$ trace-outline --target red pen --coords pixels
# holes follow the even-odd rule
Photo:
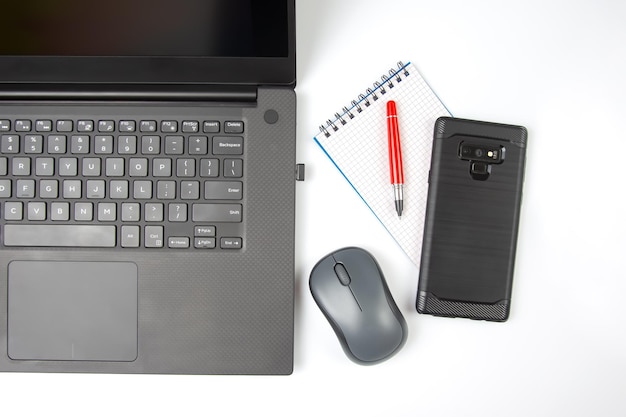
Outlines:
[[[387,125],[388,137],[389,159],[391,178],[391,183],[393,187],[396,211],[401,219],[403,208],[403,189],[404,179],[401,147],[397,113],[395,101],[387,101]]]

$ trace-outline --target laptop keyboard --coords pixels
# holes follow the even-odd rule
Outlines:
[[[121,119],[91,117],[63,118],[36,117],[7,119],[0,116],[0,221],[2,245],[7,247],[104,247],[191,250],[237,250],[243,248],[244,122],[240,120],[212,119],[198,120],[148,117]]]

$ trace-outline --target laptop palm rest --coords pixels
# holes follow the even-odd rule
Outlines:
[[[8,268],[8,356],[14,360],[97,361],[134,361],[137,357],[137,327],[138,323],[137,266],[131,262],[67,262],[45,261],[12,261]]]

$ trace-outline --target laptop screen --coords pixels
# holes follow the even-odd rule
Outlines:
[[[295,85],[295,0],[32,0],[21,2],[10,2],[3,11],[3,23],[0,27],[0,86],[43,83],[142,84],[264,84]]]
[[[204,57],[286,57],[288,53],[288,30],[287,7],[284,1],[227,0],[110,0],[96,1],[74,0],[33,1],[10,2],[2,24],[0,30],[0,55],[33,56],[181,56]]]

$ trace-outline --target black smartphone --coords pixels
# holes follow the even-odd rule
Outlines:
[[[462,317],[481,320],[506,321],[509,315],[517,238],[521,204],[527,141],[527,131],[525,127],[445,117],[440,117],[435,124],[428,195],[416,306],[419,313],[451,317]]]

